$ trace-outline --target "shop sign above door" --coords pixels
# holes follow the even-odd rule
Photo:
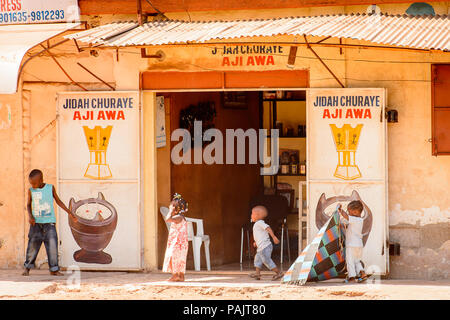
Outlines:
[[[284,48],[278,45],[237,45],[229,46],[225,45],[222,47],[216,47],[212,49],[211,54],[214,56],[221,56],[222,60],[221,67],[227,67],[252,66],[264,66],[275,65],[274,55],[282,55]]]
[[[49,23],[60,22],[79,21],[80,14],[79,13],[78,0],[0,0],[0,25],[15,24],[26,24]]]

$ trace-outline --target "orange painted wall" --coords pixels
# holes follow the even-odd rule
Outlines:
[[[22,124],[23,116],[21,102],[21,92],[13,95],[0,95],[0,164],[0,177],[0,222],[0,269],[15,268],[20,267],[23,262],[25,230],[28,226],[28,222],[25,218],[24,213],[25,206],[23,189],[24,185],[23,167],[24,147],[23,143]]]

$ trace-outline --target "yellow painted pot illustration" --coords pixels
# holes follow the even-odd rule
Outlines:
[[[111,178],[112,174],[109,166],[106,160],[106,155],[111,133],[113,127],[108,125],[105,129],[100,126],[95,126],[92,130],[87,126],[83,126],[83,128],[90,154],[90,161],[88,166],[83,177],[99,180]]]
[[[344,124],[340,129],[334,124],[330,124],[334,141],[338,155],[338,164],[335,171],[334,176],[341,179],[348,180],[352,180],[362,177],[360,170],[355,161],[355,154],[357,150],[359,139],[363,124],[359,124],[354,128],[349,124]]]

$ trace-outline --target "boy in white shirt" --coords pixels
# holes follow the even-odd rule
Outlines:
[[[339,211],[343,218],[342,221],[347,226],[346,231],[345,243],[346,249],[346,263],[348,274],[346,282],[354,282],[356,281],[361,282],[367,279],[367,275],[365,273],[361,261],[363,249],[362,231],[363,227],[363,219],[360,217],[363,210],[363,204],[358,200],[349,202],[347,207],[348,213],[347,213],[339,207]]]
[[[253,223],[254,221],[253,232],[254,241],[253,245],[257,248],[257,252],[255,256],[254,263],[256,270],[255,274],[250,274],[251,277],[259,280],[261,279],[260,272],[262,268],[263,264],[271,271],[276,272],[272,279],[273,280],[278,280],[282,278],[283,274],[279,270],[276,265],[271,258],[271,254],[273,249],[273,246],[270,240],[269,235],[271,236],[275,244],[278,244],[280,241],[274,234],[270,226],[265,223],[263,219],[267,217],[268,213],[266,208],[263,206],[257,206],[252,209],[251,219]]]

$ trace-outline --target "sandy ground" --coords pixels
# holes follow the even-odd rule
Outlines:
[[[41,270],[33,271],[29,277],[22,277],[19,270],[0,270],[0,299],[99,299],[147,299],[151,300],[164,299],[241,299],[245,300],[258,299],[368,299],[441,299],[450,300],[450,281],[381,280],[378,284],[345,284],[339,279],[315,283],[309,283],[305,286],[282,285],[278,282],[270,281],[271,275],[266,273],[260,281],[252,279],[242,272],[216,272],[204,273],[188,272],[185,283],[173,283],[165,281],[169,275],[158,273],[95,272],[81,272],[79,286],[76,281],[77,277],[72,274],[67,274],[61,277],[50,276],[46,271]]]

